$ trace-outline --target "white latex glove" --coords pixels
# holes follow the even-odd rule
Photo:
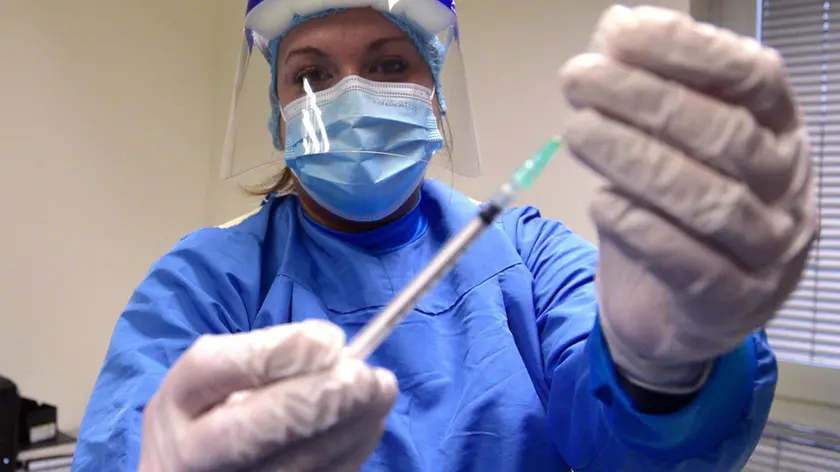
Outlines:
[[[201,337],[174,365],[145,410],[140,465],[140,472],[262,471],[268,472],[357,471],[380,440],[385,418],[393,404],[397,389],[395,377],[390,373],[344,357],[342,353],[345,339],[341,329],[327,322],[307,321],[242,334]]]
[[[755,40],[694,21],[684,14],[652,7],[615,7],[608,9],[597,26],[593,43],[596,52],[575,57],[560,71],[565,95],[578,111],[567,131],[566,143],[572,154],[609,181],[590,206],[600,239],[600,259],[597,274],[601,323],[614,363],[631,382],[656,391],[682,393],[700,388],[713,359],[736,348],[750,332],[766,324],[797,285],[818,227],[817,209],[813,197],[807,135],[777,51],[763,48]]]

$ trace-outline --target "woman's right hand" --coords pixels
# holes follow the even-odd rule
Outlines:
[[[305,321],[234,335],[204,336],[196,341],[174,365],[144,410],[140,472],[270,471],[274,472],[357,471],[378,443],[384,427],[384,419],[392,407],[398,388],[392,373],[345,357],[343,353],[345,338],[341,328],[323,321]]]

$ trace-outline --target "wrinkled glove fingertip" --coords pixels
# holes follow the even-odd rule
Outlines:
[[[398,382],[395,375],[390,370],[379,368],[375,368],[374,371],[379,390],[383,398],[387,398],[392,400],[396,397],[398,390]]]
[[[301,327],[304,334],[308,339],[319,345],[330,348],[343,348],[346,341],[346,336],[343,330],[336,325],[327,321],[323,320],[312,319],[301,322]]]
[[[390,393],[396,393],[398,387],[398,383],[395,375],[389,370],[381,368],[375,368],[374,371],[378,382],[383,392]]]
[[[573,57],[569,60],[559,69],[557,74],[560,82],[561,89],[569,101],[572,105],[578,107],[583,105],[578,98],[579,93],[576,93],[580,86],[585,85],[584,81],[591,79],[593,71],[602,65],[608,60],[604,55],[596,53],[584,53]]]
[[[587,51],[601,53],[609,53],[610,47],[617,30],[621,30],[633,17],[633,11],[629,7],[618,4],[611,6],[604,11],[599,18],[588,46]]]

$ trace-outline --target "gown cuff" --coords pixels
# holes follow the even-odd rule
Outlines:
[[[681,400],[684,404],[672,411],[661,414],[654,414],[645,411],[624,387],[617,369],[610,356],[600,325],[597,320],[587,342],[590,367],[590,392],[601,402],[605,416],[614,433],[627,445],[650,456],[679,460],[712,450],[729,436],[747,414],[752,397],[752,387],[756,374],[757,362],[753,336],[748,337],[738,348],[714,361],[707,380],[698,391],[685,398],[671,401],[677,403]]]

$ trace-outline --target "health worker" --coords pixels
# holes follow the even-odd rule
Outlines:
[[[294,471],[509,472],[740,471],[756,445],[768,416],[777,379],[777,365],[762,328],[796,286],[818,229],[807,136],[779,55],[751,39],[695,22],[686,15],[652,7],[609,7],[595,29],[593,51],[570,59],[559,74],[564,96],[576,110],[564,135],[569,152],[606,179],[590,207],[598,232],[597,248],[530,206],[508,210],[365,363],[342,354],[342,348],[476,212],[476,203],[442,183],[424,178],[433,155],[461,174],[477,172],[477,148],[469,131],[450,139],[447,122],[469,123],[467,88],[448,87],[463,78],[455,6],[452,0],[251,0],[247,6],[244,67],[251,51],[261,51],[270,67],[270,138],[286,165],[266,189],[260,209],[230,226],[198,230],[182,239],[152,267],[120,317],[83,421],[72,470],[124,472]],[[227,174],[236,173],[237,150],[226,154]],[[531,152],[511,157],[511,169]]]

